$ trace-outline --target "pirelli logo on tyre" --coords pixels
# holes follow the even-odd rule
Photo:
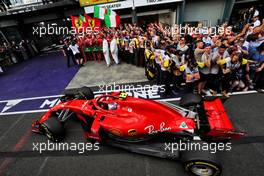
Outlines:
[[[137,135],[137,131],[135,129],[132,129],[128,130],[128,135],[131,136],[136,136]]]

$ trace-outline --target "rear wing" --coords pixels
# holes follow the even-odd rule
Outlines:
[[[219,98],[212,100],[203,102],[205,111],[206,111],[206,115],[210,126],[210,131],[206,134],[207,136],[225,138],[240,138],[240,137],[245,135],[245,133],[236,131],[231,122],[228,116],[220,99]]]

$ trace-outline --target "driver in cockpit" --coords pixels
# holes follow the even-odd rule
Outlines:
[[[108,110],[116,110],[118,105],[116,102],[112,102],[114,103],[109,103],[108,106]]]

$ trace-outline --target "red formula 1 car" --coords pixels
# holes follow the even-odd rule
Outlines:
[[[95,99],[93,93],[87,86],[73,91],[66,92],[60,103],[52,108],[39,119],[32,124],[32,131],[46,135],[50,140],[59,141],[63,139],[65,134],[64,125],[69,118],[77,118],[80,122],[84,130],[85,137],[90,140],[117,147],[137,153],[165,158],[175,159],[179,159],[183,162],[185,170],[193,175],[205,176],[210,175],[220,175],[222,171],[221,165],[217,161],[214,154],[209,151],[194,150],[179,151],[181,150],[174,151],[172,147],[176,143],[180,141],[188,144],[192,143],[201,144],[216,142],[217,143],[234,138],[239,138],[243,133],[235,131],[229,119],[219,98],[208,100],[203,100],[200,96],[192,94],[188,94],[181,98],[179,106],[169,103],[162,103],[155,101],[127,96],[125,92],[116,92],[98,96]]]

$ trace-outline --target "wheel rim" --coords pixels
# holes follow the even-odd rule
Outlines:
[[[210,176],[214,174],[212,173],[214,173],[212,168],[210,166],[202,165],[195,165],[191,167],[191,169],[192,173],[193,173],[200,176]]]

